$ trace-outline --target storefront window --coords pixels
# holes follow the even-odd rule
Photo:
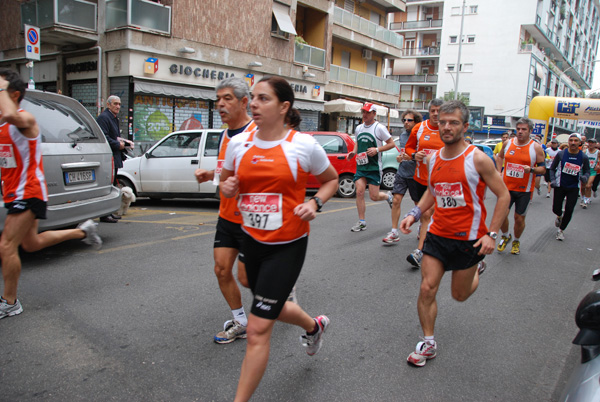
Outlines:
[[[209,117],[210,101],[204,100],[181,99],[148,95],[135,95],[134,99],[133,122],[133,140],[136,142],[149,142],[154,143],[173,131],[209,128],[211,126]],[[215,122],[217,129],[222,124],[219,117]]]

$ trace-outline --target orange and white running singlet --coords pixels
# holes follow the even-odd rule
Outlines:
[[[0,126],[0,161],[3,196],[4,203],[9,203],[18,200],[36,198],[47,202],[48,196],[43,167],[41,144],[41,133],[35,138],[29,138],[23,135],[16,126],[5,123]]]
[[[478,239],[485,235],[488,231],[485,221],[487,212],[484,203],[486,187],[485,183],[481,178],[474,165],[475,145],[470,145],[463,153],[451,159],[446,159],[441,156],[441,150],[434,153],[430,160],[429,169],[429,189],[435,200],[435,207],[428,231],[438,236],[460,240],[470,241]]]
[[[504,154],[505,163],[502,177],[509,191],[526,192],[533,192],[533,184],[535,177],[535,173],[524,173],[525,166],[534,167],[537,159],[534,146],[535,142],[531,139],[526,145],[516,145],[516,137],[508,142]]]
[[[423,151],[428,155],[442,148],[444,145],[439,134],[439,129],[431,124],[430,120],[425,120],[414,127],[405,146],[405,152],[409,155],[416,152]],[[424,159],[422,162],[417,161],[415,171],[414,180],[423,185],[427,185],[427,180],[428,176],[426,163]]]
[[[257,131],[237,135],[229,142],[224,165],[225,169],[235,172],[239,180],[238,207],[243,218],[242,229],[257,241],[269,244],[279,244],[288,243],[308,235],[309,231],[309,223],[296,216],[293,211],[296,206],[304,202],[306,183],[309,173],[316,175],[323,173],[329,165],[329,161],[324,151],[312,136],[290,130],[284,139],[279,141],[264,141],[257,138]]]
[[[242,217],[237,206],[237,200],[233,198],[226,198],[219,189],[220,193],[220,200],[219,217],[238,224],[242,224]],[[223,134],[219,149],[217,164],[214,174],[214,181],[218,185],[220,175],[224,162],[228,143],[229,143],[232,137],[229,136],[229,130],[227,129]],[[257,129],[256,124],[252,120],[246,127],[243,132],[251,132]]]

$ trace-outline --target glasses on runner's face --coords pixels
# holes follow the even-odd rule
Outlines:
[[[415,120],[413,119],[402,119],[402,122],[412,122]]]

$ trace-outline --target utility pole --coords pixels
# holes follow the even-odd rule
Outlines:
[[[462,48],[463,34],[464,20],[466,4],[466,0],[463,0],[462,10],[461,17],[461,21],[459,39],[458,58],[457,63],[456,74],[456,78],[454,92],[454,100],[458,100],[458,89],[460,69],[461,55]]]

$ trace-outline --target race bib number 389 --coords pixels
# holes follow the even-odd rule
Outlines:
[[[463,183],[436,183],[434,187],[436,197],[437,207],[442,208],[454,208],[466,206],[462,184]]]
[[[275,193],[247,193],[245,194],[240,194],[238,206],[243,218],[243,222],[244,226],[262,230],[278,230],[282,225],[282,195]]]

